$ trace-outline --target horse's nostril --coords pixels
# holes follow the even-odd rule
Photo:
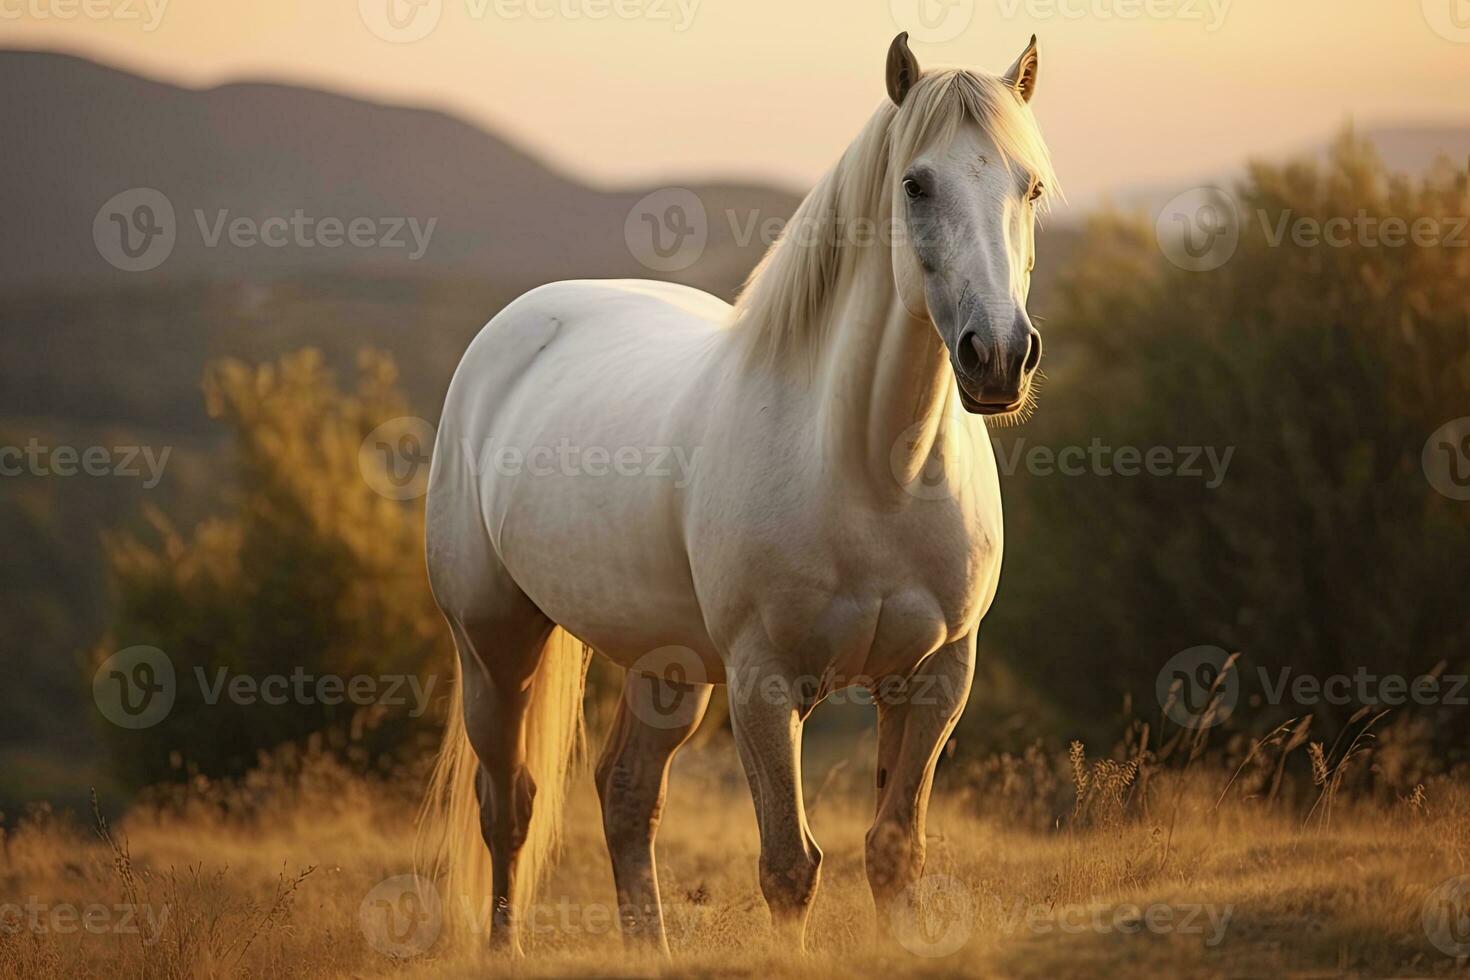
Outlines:
[[[960,339],[956,352],[959,365],[966,374],[973,377],[983,370],[988,362],[989,356],[977,333],[973,331],[967,331]]]
[[[1043,349],[1042,339],[1038,331],[1031,327],[1027,334],[1028,346],[1023,368],[1024,374],[1029,375],[1035,372],[1039,366]]]

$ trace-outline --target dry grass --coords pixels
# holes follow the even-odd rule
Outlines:
[[[567,851],[541,901],[524,962],[450,954],[439,944],[420,956],[386,956],[360,924],[371,891],[386,879],[411,873],[412,799],[346,775],[325,762],[249,789],[207,787],[165,808],[138,807],[111,829],[39,814],[11,828],[0,841],[0,905],[40,902],[45,910],[0,920],[0,977],[132,977],[809,976],[889,974],[1039,977],[1080,976],[1445,975],[1466,967],[1433,946],[1421,922],[1426,900],[1439,883],[1470,868],[1470,788],[1446,777],[1390,803],[1347,798],[1328,768],[1314,814],[1312,793],[1273,803],[1237,791],[1232,768],[1169,770],[1144,758],[1089,760],[1083,748],[944,770],[932,814],[928,874],[947,876],[948,939],[964,942],[948,956],[925,956],[877,939],[862,864],[863,837],[871,804],[870,774],[855,763],[810,775],[813,828],[824,848],[823,882],[812,917],[816,952],[804,957],[774,945],[756,879],[754,815],[729,746],[716,742],[679,758],[658,851],[674,961],[625,956],[609,906],[613,891],[592,788],[582,779],[571,794]],[[72,925],[54,916],[69,906],[79,910]],[[121,929],[126,906],[146,910]]]

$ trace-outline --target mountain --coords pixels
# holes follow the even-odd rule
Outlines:
[[[1357,134],[1372,143],[1389,171],[1417,176],[1426,173],[1442,159],[1448,159],[1452,165],[1470,170],[1470,124],[1431,126],[1388,125],[1357,128]],[[1242,161],[1223,162],[1221,170],[1209,176],[1193,175],[1172,180],[1155,180],[1126,187],[1106,196],[1102,202],[1124,211],[1141,211],[1149,215],[1157,214],[1175,195],[1200,187],[1232,188],[1243,176]],[[1275,161],[1299,159],[1326,162],[1330,143],[1316,142],[1280,153],[1252,153],[1251,157]]]
[[[232,84],[206,90],[179,88],[61,54],[0,50],[0,129],[14,142],[0,158],[0,285],[130,282],[321,272],[476,277],[526,285],[568,277],[649,275],[625,239],[625,224],[639,200],[655,189],[602,192],[559,173],[493,135],[441,112],[377,104],[345,96],[276,84]],[[680,279],[727,294],[761,254],[761,241],[735,242],[750,216],[785,218],[800,199],[768,186],[687,184],[707,211],[708,247]],[[165,261],[145,273],[113,269],[93,236],[101,208],[117,194],[139,188],[157,190],[173,211],[175,242]],[[95,230],[102,235],[118,235],[114,222],[131,223],[136,202],[125,197]],[[232,224],[243,220],[263,231],[277,218],[271,242],[231,235]],[[365,221],[359,247],[321,223]]]
[[[228,355],[261,361],[307,345],[324,349],[334,364],[349,368],[359,347],[383,347],[397,356],[416,409],[432,418],[457,358],[476,329],[525,288],[560,279],[627,276],[672,279],[731,299],[777,228],[799,204],[798,195],[766,186],[687,182],[676,188],[596,189],[551,168],[501,138],[445,114],[276,84],[234,84],[197,91],[147,79],[68,55],[0,50],[0,130],[13,138],[0,168],[0,362],[6,365],[0,416],[202,433],[210,428],[199,401],[198,382],[206,361]],[[1036,279],[1039,298],[1066,252],[1070,232],[1047,232]],[[653,232],[666,247],[689,243],[668,262],[651,249]],[[344,241],[346,228],[366,222],[362,246]],[[125,240],[139,247],[141,265],[120,249]]]

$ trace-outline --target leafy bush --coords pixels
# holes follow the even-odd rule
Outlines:
[[[285,705],[213,694],[221,677],[412,677],[438,697],[447,693],[449,679],[429,673],[448,666],[444,629],[429,592],[423,558],[422,506],[387,499],[372,491],[359,468],[359,446],[379,423],[408,414],[396,389],[396,367],[385,354],[364,352],[354,393],[341,393],[316,350],[307,350],[258,367],[228,360],[210,365],[203,389],[210,414],[230,427],[236,442],[236,473],[224,513],[184,534],[161,513],[151,512],[154,536],[113,535],[106,543],[116,594],[116,611],[108,643],[95,655],[99,663],[118,648],[149,644],[167,653],[177,674],[177,700],[165,721],[144,731],[104,728],[117,767],[138,785],[197,771],[207,775],[243,774],[270,747],[327,731],[362,762],[380,763],[433,714],[417,718],[407,684],[394,699],[407,704],[363,706],[326,688],[326,698],[310,685],[305,700],[291,692]]]
[[[1282,221],[1356,216],[1436,218],[1470,215],[1465,176],[1446,165],[1419,181],[1387,173],[1372,150],[1349,132],[1338,138],[1325,164],[1254,165],[1236,193],[1243,218],[1238,252],[1220,270],[1185,272],[1164,261],[1150,223],[1113,215],[1094,220],[1047,323],[1050,380],[1034,422],[999,436],[1000,447],[1051,446],[1236,447],[1225,480],[1213,491],[1200,478],[1017,474],[1006,480],[1007,556],[1000,596],[982,635],[982,650],[1003,653],[1014,672],[1050,698],[1072,730],[1100,736],[1115,728],[1118,712],[1158,717],[1155,677],[1173,653],[1206,643],[1241,652],[1243,694],[1236,718],[1262,731],[1303,710],[1261,699],[1260,675],[1388,673],[1414,677],[1446,661],[1449,672],[1470,672],[1470,623],[1464,589],[1470,577],[1470,504],[1443,497],[1428,482],[1420,458],[1431,432],[1470,413],[1470,250],[1462,245],[1303,247],[1290,237],[1273,243]],[[1463,746],[1470,708],[1408,708],[1428,715],[1440,743]],[[1355,706],[1320,705],[1318,718],[1341,725]],[[983,741],[995,721],[971,714],[966,724]]]

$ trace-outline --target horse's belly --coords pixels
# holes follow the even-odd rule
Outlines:
[[[625,667],[664,645],[685,646],[702,657],[711,649],[692,584],[678,504],[703,460],[686,415],[668,410],[682,385],[694,383],[701,352],[710,346],[711,325],[662,295],[665,287],[604,284],[572,284],[543,290],[512,315],[518,332],[537,331],[548,319],[555,324],[517,380],[516,390],[489,413],[479,438],[479,506],[497,552],[515,583],[553,621]],[[673,291],[673,300],[695,302],[699,297]]]
[[[656,495],[619,494],[593,495],[591,486],[563,479],[532,488],[538,499],[535,507],[512,508],[501,533],[501,558],[519,586],[550,619],[619,664],[629,667],[655,651],[671,646],[686,648],[713,667],[718,663],[690,578],[688,560],[675,534],[651,517],[664,511]]]

